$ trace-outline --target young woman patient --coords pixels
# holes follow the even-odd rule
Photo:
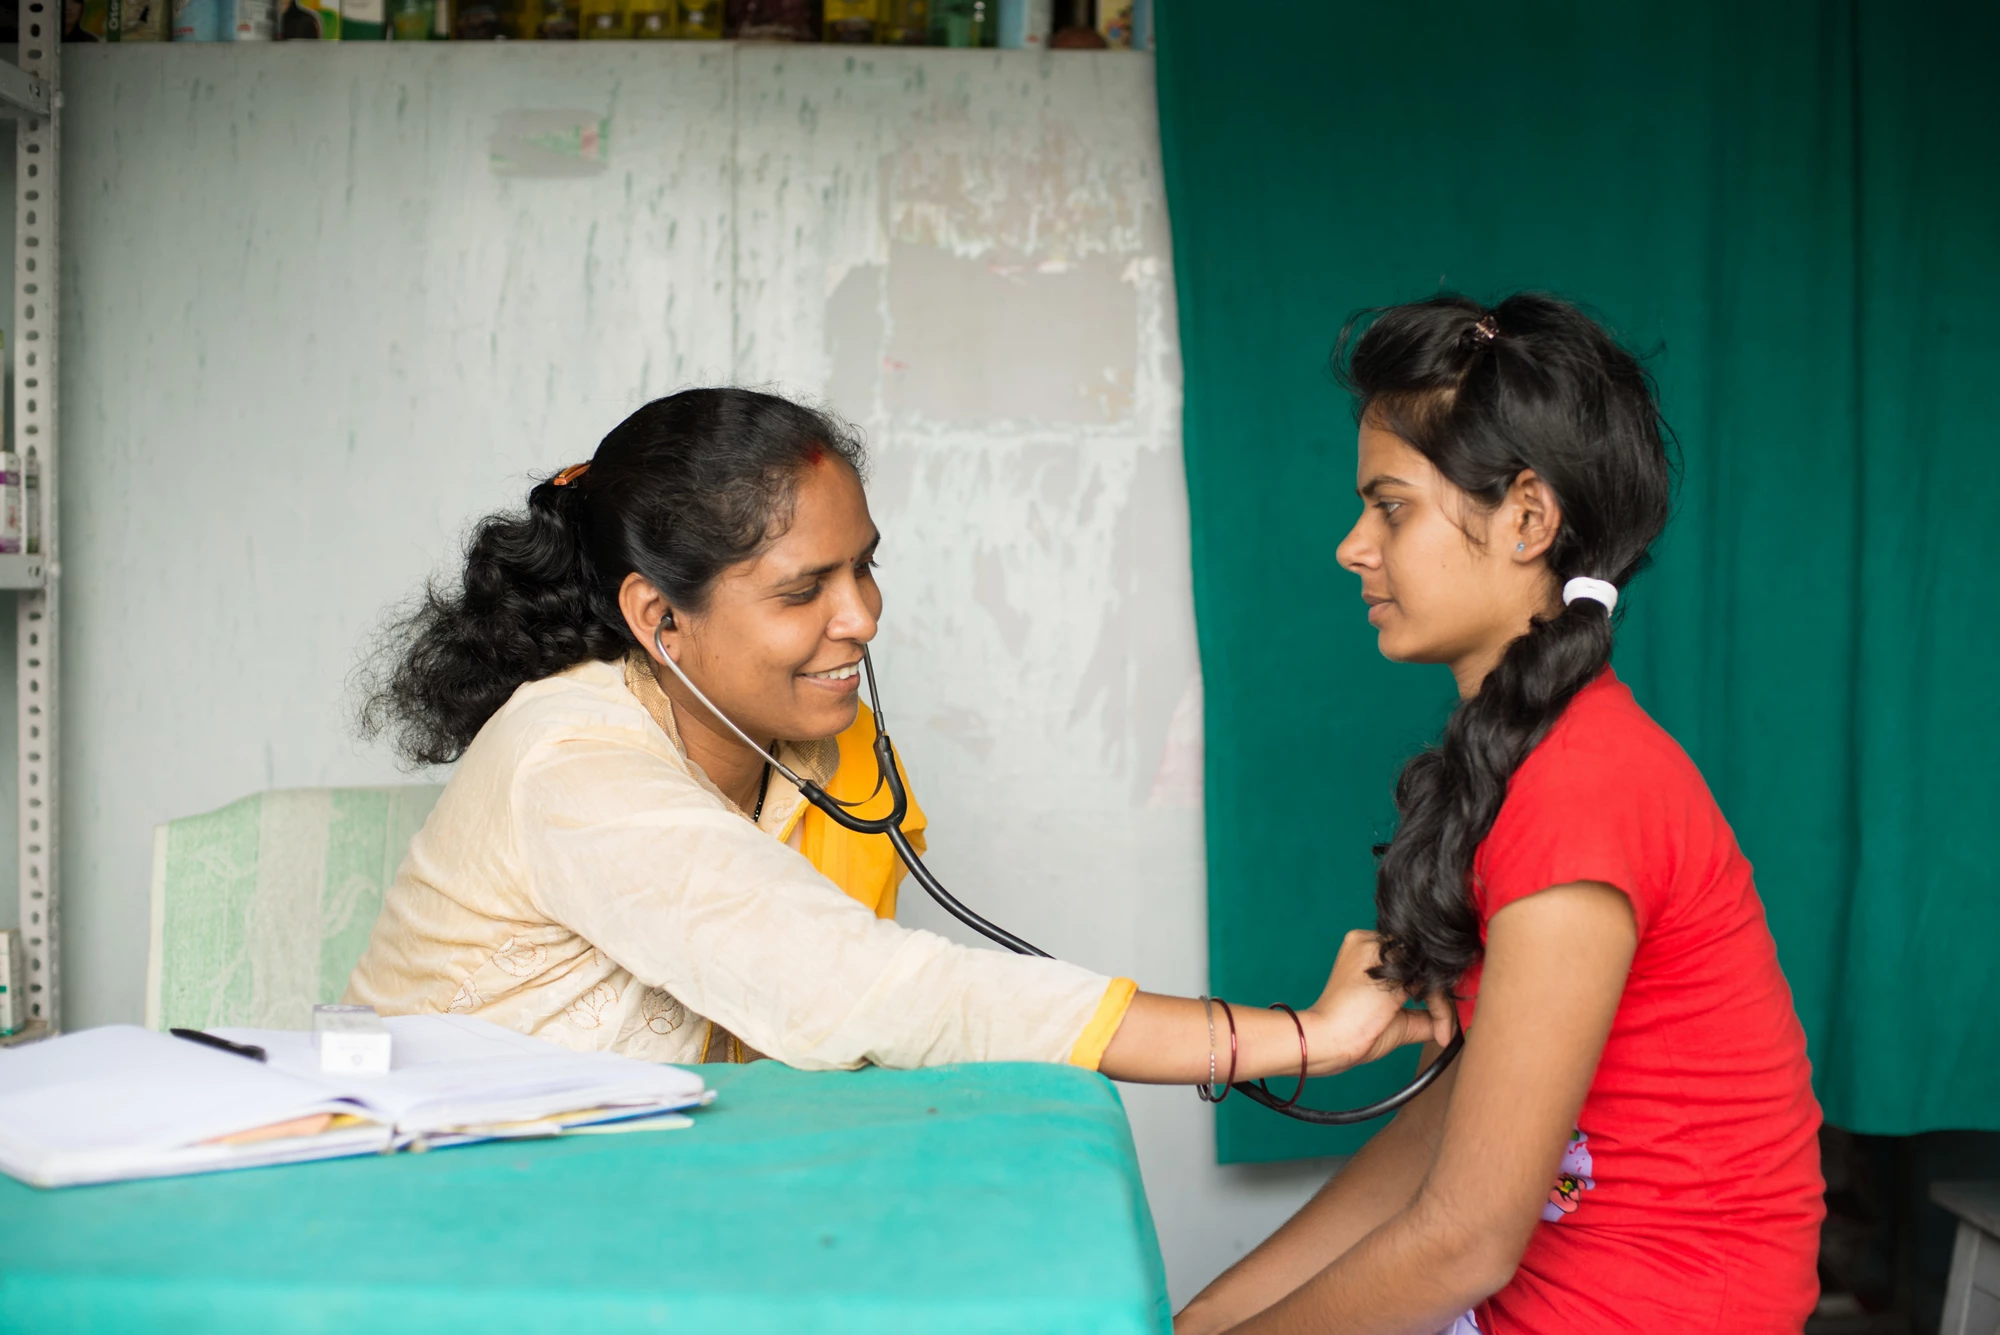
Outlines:
[[[885,837],[854,835],[828,821],[693,698],[663,661],[670,656],[716,706],[795,770],[850,800],[868,799],[877,781],[856,669],[883,607],[873,571],[879,538],[861,486],[861,448],[836,421],[780,398],[738,389],[688,390],[640,409],[602,441],[594,458],[532,488],[525,513],[488,517],[472,535],[461,584],[432,591],[392,637],[390,672],[365,717],[394,731],[409,760],[458,766],[392,885],[346,996],[385,1011],[473,1014],[569,1046],[679,1062],[770,1056],[799,1067],[910,1066],[973,1060],[1065,1060],[1130,1080],[1195,1083],[1214,1073],[1211,1030],[1201,1002],[1150,994],[1066,963],[963,948],[892,922],[900,869]],[[1368,976],[1378,958],[1372,933],[1353,933],[1343,945],[1326,992],[1297,1023],[1278,1011],[1236,1011],[1239,1079],[1297,1072],[1304,1043],[1313,1071],[1340,1070],[1432,1033],[1430,1018],[1402,1010],[1402,990]]]
[[[1364,509],[1337,556],[1356,575],[1383,655],[1397,662],[1448,664],[1462,698],[1439,743],[1407,764],[1396,789],[1400,823],[1378,869],[1381,975],[1421,995],[1445,986],[1458,996],[1467,1042],[1455,1067],[1396,1117],[1291,1221],[1188,1305],[1175,1331],[1537,1335],[1795,1334],[1813,1307],[1822,1186],[1805,1044],[1745,858],[1696,768],[1611,670],[1613,609],[1669,515],[1670,467],[1651,382],[1637,361],[1571,305],[1525,294],[1490,309],[1454,296],[1378,312],[1340,356],[1360,422],[1357,487]]]

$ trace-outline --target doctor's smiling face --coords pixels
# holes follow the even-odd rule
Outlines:
[[[883,599],[872,572],[880,538],[855,469],[829,452],[800,468],[788,518],[781,532],[750,557],[723,570],[700,610],[677,609],[661,640],[678,665],[723,713],[758,741],[827,739],[845,731],[857,717],[862,649],[875,635]],[[659,671],[663,688],[681,705],[684,692],[668,671]]]
[[[1422,453],[1366,415],[1359,430],[1357,481],[1363,512],[1336,552],[1340,565],[1359,576],[1369,622],[1377,629],[1379,651],[1393,661],[1451,665],[1464,693],[1470,693],[1529,616],[1546,610],[1551,588],[1543,559],[1560,518],[1553,498],[1530,470],[1519,475],[1498,506],[1489,510],[1444,477]]]

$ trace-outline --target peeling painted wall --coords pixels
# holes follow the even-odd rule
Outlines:
[[[66,966],[72,1025],[139,1017],[150,827],[266,787],[396,781],[388,756],[352,740],[348,677],[373,626],[448,558],[470,519],[521,498],[528,476],[581,458],[634,405],[687,384],[727,380],[823,399],[867,433],[888,603],[877,654],[901,746],[932,818],[936,868],[968,900],[1055,953],[1164,991],[1198,992],[1204,980],[1199,704],[1178,441],[1179,375],[1149,60],[1134,56],[845,51],[770,46],[593,44],[424,47],[124,48],[67,53],[64,260]],[[1325,1169],[1215,1167],[1207,1109],[1179,1089],[1126,1091],[1177,1298],[1186,1298],[1315,1186]],[[958,934],[914,893],[905,919]]]

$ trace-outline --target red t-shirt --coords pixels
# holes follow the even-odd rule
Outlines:
[[[1474,894],[1482,929],[1506,905],[1550,887],[1585,881],[1608,883],[1628,895],[1638,928],[1637,949],[1609,1037],[1548,1202],[1513,1281],[1475,1311],[1482,1335],[1642,1332],[1646,1335],[1796,1335],[1816,1302],[1818,1234],[1824,1211],[1817,1143],[1821,1114],[1810,1087],[1805,1041],[1746,860],[1695,765],[1608,669],[1580,693],[1512,777],[1504,804],[1474,860]],[[1481,969],[1475,964],[1461,990],[1476,997]]]

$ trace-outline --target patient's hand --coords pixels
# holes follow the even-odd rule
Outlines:
[[[1356,930],[1347,933],[1327,985],[1317,1002],[1301,1017],[1306,1027],[1311,1073],[1316,1076],[1336,1073],[1380,1058],[1406,1044],[1435,1040],[1441,1046],[1451,1039],[1454,1028],[1452,1009],[1442,992],[1429,997],[1426,1010],[1405,1010],[1405,994],[1400,988],[1371,978],[1368,971],[1380,961],[1380,937],[1373,931]]]

